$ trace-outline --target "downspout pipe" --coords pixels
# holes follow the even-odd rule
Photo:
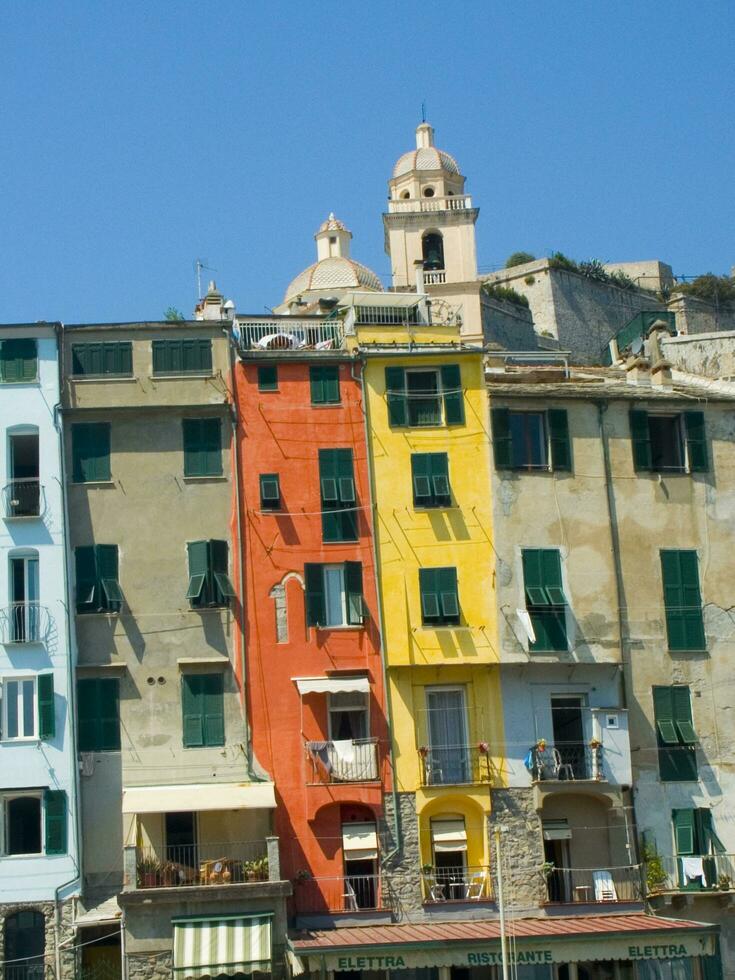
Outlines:
[[[371,507],[372,532],[371,536],[376,585],[376,597],[382,678],[387,712],[388,730],[388,750],[392,776],[391,783],[391,795],[393,803],[394,836],[395,846],[383,856],[384,863],[390,860],[402,850],[402,836],[398,794],[396,787],[396,775],[395,758],[392,734],[392,721],[393,717],[391,692],[388,680],[384,642],[385,631],[377,548],[376,519]],[[372,490],[374,483],[374,476],[370,448],[368,419],[364,377],[366,364],[366,359],[363,355],[360,359],[361,368],[359,380],[354,374],[355,360],[351,362],[350,373],[353,381],[360,384],[365,441],[370,494],[372,504]]]

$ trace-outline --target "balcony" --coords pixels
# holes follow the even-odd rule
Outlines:
[[[684,894],[689,895],[703,894],[710,895],[719,893],[724,899],[735,900],[735,854],[716,853],[704,856],[666,856],[656,855],[648,860],[643,866],[647,895],[652,898],[660,896]]]
[[[423,276],[423,282],[425,286],[439,285],[446,283],[446,270],[433,270],[431,271],[424,271]]]
[[[312,350],[329,350],[341,347],[344,334],[344,328],[342,320],[325,318],[301,319],[285,316],[280,316],[269,319],[251,319],[236,317],[234,330],[241,350],[265,351]]]
[[[3,512],[5,519],[35,518],[40,517],[43,489],[38,478],[12,480],[3,489],[2,493],[3,503]]]
[[[545,880],[548,903],[576,904],[605,903],[638,903],[643,901],[643,891],[640,866],[636,865],[601,869],[581,869],[556,867],[547,863],[542,869]]]
[[[326,741],[309,741],[305,743],[307,759],[307,784],[326,785],[348,783],[372,782],[379,780],[378,755],[378,738]]]
[[[532,750],[533,758],[532,774],[534,781],[549,780],[603,780],[603,749],[601,744],[593,744],[570,742],[557,742],[554,746],[541,748],[537,746]]]
[[[7,645],[16,644],[35,644],[45,642],[49,632],[51,619],[47,608],[36,602],[17,602],[0,609],[0,643]]]
[[[460,211],[473,209],[472,201],[470,195],[451,195],[446,197],[442,197],[389,200],[388,205],[388,214],[421,212]]]
[[[489,866],[469,867],[461,869],[439,868],[422,870],[421,879],[423,900],[425,904],[440,904],[454,902],[481,901],[486,902],[494,900]]]
[[[244,884],[250,882],[270,881],[267,845],[265,841],[236,842],[226,842],[163,847],[159,850],[149,847],[136,847],[136,886],[140,889]]]
[[[419,757],[421,785],[426,786],[489,783],[493,780],[493,768],[487,747],[481,742],[479,745],[446,746],[422,746],[418,752]]]
[[[297,879],[294,885],[294,901],[297,913],[301,915],[314,915],[334,913],[355,913],[388,911],[391,905],[387,883],[380,874],[372,875],[347,875],[328,877]]]

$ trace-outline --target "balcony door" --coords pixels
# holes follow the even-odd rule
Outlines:
[[[584,730],[584,698],[580,696],[552,696],[551,700],[552,722],[554,745],[560,756],[560,775],[577,779],[589,778]]]
[[[333,776],[338,779],[350,781],[369,780],[377,780],[377,766],[374,740],[369,740],[368,694],[361,692],[335,692],[329,694],[329,755]]]
[[[426,782],[436,784],[468,783],[470,772],[465,691],[461,687],[454,688],[426,688],[426,699],[428,719],[429,754],[426,760]]]
[[[32,517],[40,514],[39,453],[39,434],[35,433],[12,434],[8,437],[10,484],[8,494],[8,517]]]
[[[40,632],[39,625],[40,610],[38,605],[39,595],[39,566],[37,554],[12,556],[10,560],[10,632],[11,642],[21,643],[38,641]]]
[[[343,905],[345,911],[355,911],[359,909],[374,909],[379,907],[377,826],[371,821],[355,821],[342,824],[344,871],[344,882]]]
[[[196,821],[196,814],[192,812],[173,812],[165,814],[166,861],[174,865],[180,870],[185,873],[191,870],[198,870],[199,862]]]

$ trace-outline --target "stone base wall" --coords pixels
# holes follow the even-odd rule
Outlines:
[[[393,898],[394,910],[398,918],[407,913],[415,913],[422,910],[422,901],[420,867],[419,832],[414,793],[398,793],[401,847],[388,862],[383,861],[382,868],[390,885]],[[381,827],[381,854],[388,854],[396,848],[393,795],[386,794],[384,805],[384,815]]]
[[[56,950],[57,936],[55,918],[55,907],[54,902],[0,903],[0,962],[5,961],[5,922],[7,918],[19,911],[35,911],[43,914],[45,927],[45,976],[50,980],[57,977],[56,960]],[[69,945],[73,945],[73,934],[72,925],[74,912],[73,901],[69,900],[59,903],[59,928],[58,940],[60,945],[69,940]],[[60,955],[61,973],[59,980],[76,980],[76,951],[64,949],[63,944]]]
[[[539,907],[546,898],[545,883],[540,869],[544,861],[544,855],[541,822],[533,803],[533,789],[496,789],[492,791],[492,812],[488,822],[489,838],[494,847],[494,831],[497,826],[506,827],[501,839],[503,858],[505,900],[509,908],[532,910]],[[495,865],[494,850],[491,864]],[[497,883],[495,879],[495,893],[497,897]]]
[[[131,954],[127,956],[127,966],[128,980],[170,980],[173,975],[172,956],[172,951],[166,951],[149,954]]]

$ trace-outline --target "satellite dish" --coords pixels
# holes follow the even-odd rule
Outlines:
[[[642,351],[643,347],[643,337],[638,337],[633,340],[630,347],[632,355],[638,355]]]

